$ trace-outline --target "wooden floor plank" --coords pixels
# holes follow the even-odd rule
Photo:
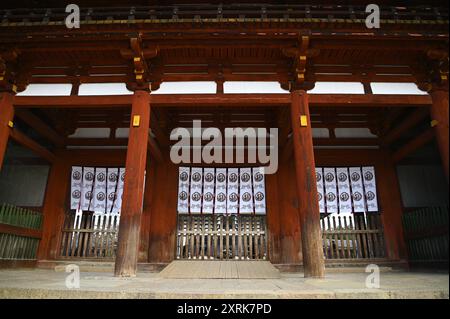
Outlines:
[[[158,274],[159,277],[164,278],[204,279],[265,279],[280,278],[280,273],[269,261],[216,261],[198,260],[182,261],[178,260],[172,262]]]

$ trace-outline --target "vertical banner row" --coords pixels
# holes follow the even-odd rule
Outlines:
[[[377,197],[376,183],[375,176],[375,168],[371,166],[369,167],[350,167],[326,168],[316,167],[316,177],[319,207],[321,213],[348,213],[379,212]]]
[[[266,213],[264,168],[217,168],[195,168],[181,167],[179,169],[178,194],[178,213],[207,214],[215,213],[216,214],[264,214]]]
[[[121,209],[125,172],[125,168],[99,168],[89,167],[73,166],[71,177],[71,193],[70,208],[74,210],[91,211],[102,213],[112,213],[119,214]]]

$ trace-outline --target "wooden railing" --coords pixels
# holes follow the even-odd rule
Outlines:
[[[81,212],[70,211],[66,215],[64,225],[62,232],[62,236],[60,248],[60,258],[83,259],[114,259],[116,254],[120,216],[116,214],[99,214],[87,211]]]
[[[376,259],[385,257],[385,246],[383,230],[380,213],[356,213],[347,216],[336,214],[326,216],[322,216],[321,221],[324,255],[326,259]]]
[[[31,260],[35,259],[41,235],[42,215],[34,211],[6,204],[2,204],[0,207],[0,260]]]
[[[177,250],[176,255],[178,259],[207,259],[230,260],[250,260],[267,259],[267,249],[266,220],[265,216],[257,215],[189,215],[179,214],[178,219],[177,244]]]
[[[405,238],[408,247],[409,259],[411,264],[426,264],[430,265],[443,263],[448,265],[449,257],[449,207],[430,207],[428,208],[423,208],[408,212],[403,213],[403,223]]]

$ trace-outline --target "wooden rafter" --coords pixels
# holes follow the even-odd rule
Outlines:
[[[10,129],[10,138],[12,139],[23,146],[29,149],[33,152],[46,160],[51,163],[55,161],[55,155],[47,149],[39,144],[29,137],[18,130],[14,128]]]

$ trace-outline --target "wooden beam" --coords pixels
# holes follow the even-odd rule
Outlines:
[[[389,145],[398,139],[406,132],[418,124],[426,118],[429,114],[429,110],[425,108],[420,108],[416,110],[398,125],[396,126],[386,134],[382,140],[382,145]]]
[[[427,107],[431,105],[431,98],[427,95],[385,95],[363,94],[309,94],[310,102],[310,107],[387,107]]]
[[[14,115],[13,100],[13,94],[5,92],[0,94],[0,152],[0,171],[2,166],[8,142],[10,132],[9,122],[13,120]]]
[[[123,197],[116,258],[115,263],[115,276],[124,277],[132,277],[136,276],[139,245],[139,241],[144,191],[144,174],[146,166],[147,147],[149,135],[150,115],[150,96],[148,92],[144,91],[136,91],[133,96],[128,145],[126,163],[126,171],[124,185]]]
[[[315,170],[314,153],[308,101],[308,94],[304,91],[294,91],[291,95],[292,99],[291,108],[291,118],[293,133],[293,140],[295,163],[296,178],[297,182],[298,206],[301,228],[302,248],[304,272],[304,277],[316,277],[320,278],[324,277],[324,261],[320,223],[320,216],[317,198],[317,190],[315,176]]]
[[[392,157],[394,163],[398,163],[412,153],[428,143],[433,140],[433,139],[435,135],[434,129],[430,128],[425,131],[419,135],[408,142],[396,151],[395,152]]]
[[[160,94],[156,95],[152,95],[152,104],[156,107],[237,107],[250,107],[273,106],[288,106],[290,102],[290,96],[287,94],[178,94],[180,95],[172,94]]]
[[[16,110],[16,116],[31,127],[38,133],[43,137],[52,142],[55,146],[60,147],[64,146],[64,138],[49,126],[45,123],[38,117],[29,111],[27,110]]]
[[[11,129],[10,130],[10,136],[13,140],[32,151],[36,154],[45,159],[50,163],[54,162],[55,158],[55,155],[47,149],[36,142],[21,132],[14,128],[13,128]]]
[[[377,138],[313,138],[313,142],[314,146],[378,146],[379,144],[379,139]]]
[[[272,107],[288,106],[291,100],[290,95],[286,94],[188,94],[172,95],[162,94],[160,95],[152,95],[152,104],[156,107],[208,107],[213,106],[246,107],[274,106]],[[310,94],[310,107],[408,107],[412,106],[421,107],[431,106],[431,98],[426,95],[402,95],[344,94]]]
[[[107,107],[105,108],[127,107],[131,105],[132,95],[106,95],[104,96],[15,96],[13,103],[16,108],[94,108],[92,107],[101,108]]]
[[[114,138],[116,139],[108,138],[66,138],[64,143],[68,146],[126,146],[129,139],[125,138]]]
[[[17,226],[6,224],[0,223],[0,233],[8,234],[26,237],[36,238],[40,239],[42,237],[42,233],[40,230],[28,228]]]
[[[291,99],[290,94],[155,94],[151,95],[152,107],[209,107],[213,106],[226,107],[282,107],[290,105]],[[426,95],[409,95],[337,94],[310,94],[310,107],[422,107],[429,107],[432,103],[430,96]],[[42,97],[16,96],[13,101],[15,108],[106,108],[129,107],[131,104],[132,95],[120,95],[116,96],[74,96]]]

